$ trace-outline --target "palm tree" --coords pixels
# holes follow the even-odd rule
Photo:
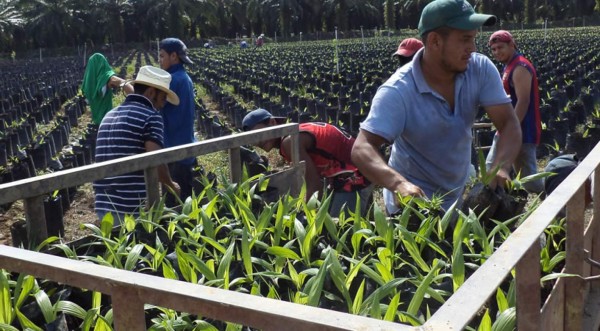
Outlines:
[[[91,21],[97,23],[97,27],[102,31],[104,35],[108,37],[110,42],[114,43],[117,42],[126,42],[125,29],[125,18],[127,14],[133,12],[133,4],[128,0],[95,0],[90,2],[90,7],[92,8],[93,16],[98,19]]]
[[[26,19],[26,30],[33,40],[34,46],[52,47],[68,45],[73,45],[77,35],[76,31],[72,30],[73,16],[73,10],[72,6],[75,1],[69,0],[55,0],[51,1],[43,0],[21,0],[19,5],[23,10],[23,14]]]
[[[395,1],[393,0],[385,0],[384,9],[384,20],[386,29],[395,29],[396,25],[395,18]]]
[[[6,51],[10,50],[13,40],[13,32],[15,28],[22,25],[24,21],[21,15],[11,2],[7,0],[0,0],[0,45],[2,45],[0,51]]]

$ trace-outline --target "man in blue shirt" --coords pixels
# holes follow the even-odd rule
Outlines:
[[[388,214],[395,214],[399,209],[399,196],[417,196],[430,198],[434,195],[443,196],[444,201],[442,207],[447,211],[462,195],[467,179],[471,156],[472,128],[479,106],[483,107],[500,133],[497,157],[494,164],[501,167],[491,184],[493,188],[508,181],[510,168],[520,147],[521,135],[520,126],[509,99],[504,91],[498,70],[488,58],[475,52],[475,37],[480,26],[494,24],[496,19],[490,15],[476,14],[470,4],[463,0],[435,0],[426,6],[421,15],[419,31],[425,47],[416,53],[412,62],[400,68],[377,91],[367,118],[362,124],[352,152],[352,161],[370,181],[384,188],[384,199]],[[390,158],[387,164],[380,155],[379,148],[384,142],[393,144]]]
[[[187,54],[187,48],[183,42],[176,38],[166,38],[161,41],[159,45],[159,59],[160,67],[170,73],[172,77],[170,88],[173,91],[179,96],[180,101],[179,106],[168,102],[162,110],[162,114],[164,122],[164,144],[165,148],[172,147],[195,142],[194,131],[195,109],[195,98],[194,87],[191,79],[184,68],[184,64],[190,65],[192,63]],[[183,202],[188,197],[192,195],[193,169],[198,166],[196,158],[190,158],[169,164],[169,168],[172,178],[181,185],[181,190],[180,198]],[[179,202],[171,195],[167,195],[166,205],[170,207],[176,206]]]

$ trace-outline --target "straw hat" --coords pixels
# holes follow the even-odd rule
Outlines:
[[[135,80],[131,81],[132,84],[141,84],[149,86],[160,90],[167,93],[167,101],[174,105],[179,105],[179,98],[169,87],[171,80],[171,75],[167,71],[151,66],[142,66],[139,71],[137,75]]]

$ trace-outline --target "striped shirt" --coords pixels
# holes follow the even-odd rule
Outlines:
[[[96,146],[95,161],[100,162],[138,154],[146,152],[145,142],[151,141],[163,147],[163,123],[161,115],[153,107],[151,102],[146,98],[140,95],[131,94],[127,96],[124,102],[106,114],[99,127]],[[144,172],[142,170],[121,175],[108,177],[95,181],[93,185],[96,192],[95,203],[96,212],[103,211],[114,211],[125,214],[137,214],[146,197],[146,192]]]

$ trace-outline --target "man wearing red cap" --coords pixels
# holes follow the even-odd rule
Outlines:
[[[399,60],[400,67],[409,62],[413,59],[415,53],[423,47],[423,43],[419,39],[413,38],[407,38],[402,40],[398,47],[397,51],[391,56]]]
[[[522,139],[522,146],[513,164],[514,170],[522,178],[537,173],[536,147],[540,143],[541,129],[541,120],[539,106],[539,95],[538,82],[535,67],[522,54],[517,51],[517,47],[513,37],[508,31],[500,30],[492,34],[488,43],[495,59],[503,64],[502,80],[506,93],[510,95],[511,101],[517,116],[521,123]],[[530,182],[524,183],[524,188],[530,192],[540,193],[543,189],[543,183],[540,179]],[[495,156],[497,141],[499,136],[497,133],[486,161],[486,165],[489,169]]]

